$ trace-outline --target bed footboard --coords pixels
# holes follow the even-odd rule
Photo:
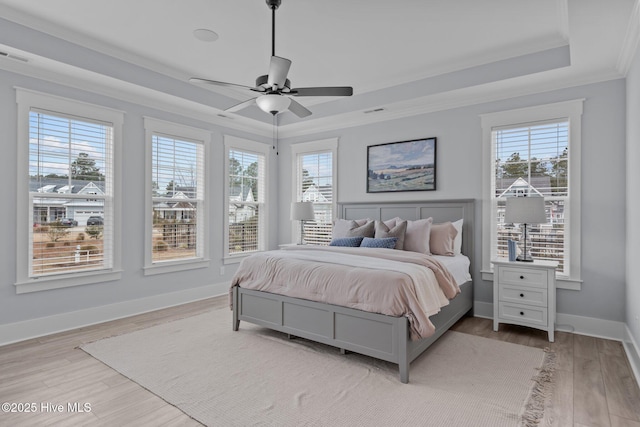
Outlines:
[[[306,300],[297,299],[280,295],[234,287],[233,292],[233,331],[238,330],[239,322],[243,320],[275,330],[336,347],[343,351],[347,350],[399,364],[400,378],[403,383],[408,382],[409,371],[408,340],[409,333],[407,317],[394,317]]]
[[[437,329],[433,336],[417,341],[410,341],[408,319],[404,316],[394,317],[328,304],[259,291],[245,289],[235,286],[233,290],[233,330],[237,332],[241,320],[292,335],[340,348],[341,352],[350,351],[398,364],[401,383],[407,383],[409,379],[409,364],[472,307],[471,289],[457,297],[435,317],[434,324]]]

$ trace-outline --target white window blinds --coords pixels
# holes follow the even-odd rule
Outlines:
[[[30,235],[29,276],[33,277],[82,271],[108,269],[113,267],[113,124],[41,110],[32,109],[29,114],[29,200],[33,226]]]
[[[237,148],[229,148],[228,153],[228,186],[227,190],[228,198],[228,254],[240,254],[264,249],[263,239],[265,194],[265,154],[244,150]]]
[[[496,128],[492,132],[494,170],[492,180],[492,191],[496,238],[495,255],[507,258],[507,241],[511,239],[518,240],[521,234],[520,224],[508,224],[504,222],[505,198],[528,195],[543,196],[545,200],[547,223],[529,225],[529,232],[532,242],[532,256],[536,259],[559,261],[558,273],[567,275],[569,251],[569,229],[565,225],[565,218],[569,218],[570,179],[568,174],[570,157],[569,148],[569,123],[567,119]]]
[[[151,138],[152,146],[152,211],[153,215],[152,236],[152,263],[202,257],[203,236],[201,219],[205,219],[204,206],[204,148],[202,142],[188,140],[158,133],[154,133]]]
[[[304,223],[304,232],[305,242],[309,244],[327,245],[331,242],[332,230],[334,189],[333,182],[333,151],[328,151],[311,153],[302,153],[297,156],[297,193],[296,197],[298,201],[309,201],[314,203],[315,219]]]

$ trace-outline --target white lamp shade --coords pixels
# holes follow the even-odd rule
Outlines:
[[[286,96],[270,94],[271,95],[263,95],[257,98],[256,102],[260,109],[268,113],[273,114],[277,114],[285,110],[289,107],[291,100]]]
[[[543,197],[511,197],[506,199],[505,223],[518,223],[535,224],[546,223],[547,219],[545,211],[545,203]]]
[[[311,220],[315,219],[315,215],[313,206],[313,202],[295,202],[291,204],[291,215],[290,220]]]

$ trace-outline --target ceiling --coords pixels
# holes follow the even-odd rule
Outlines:
[[[634,40],[630,17],[637,13],[635,0],[384,0],[284,0],[276,13],[276,54],[293,60],[289,75],[293,87],[353,85],[353,98],[296,98],[315,113],[303,120],[287,112],[279,115],[281,127],[294,131],[327,127],[336,122],[357,124],[367,120],[399,116],[413,112],[536,92],[623,77],[625,72],[625,52]],[[181,105],[191,111],[239,126],[252,126],[266,131],[272,117],[253,106],[234,114],[222,110],[255,95],[249,91],[213,86],[197,86],[187,82],[192,76],[253,86],[256,77],[268,71],[271,48],[271,13],[264,0],[109,0],[0,0],[0,50],[11,55],[0,60],[0,68],[54,80],[63,83],[104,89]],[[215,42],[204,42],[193,36],[194,29],[213,29],[219,36]]]

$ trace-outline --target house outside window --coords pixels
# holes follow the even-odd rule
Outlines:
[[[268,247],[266,239],[267,209],[267,194],[268,159],[269,147],[265,144],[229,136],[225,136],[225,178],[226,182],[225,209],[225,237],[224,256],[227,261],[251,253],[264,250]]]
[[[306,244],[327,245],[331,242],[333,221],[336,209],[336,163],[337,139],[327,140],[296,144],[292,146],[293,170],[294,174],[293,181],[293,201],[313,202],[315,219],[304,223],[304,235]],[[292,232],[295,241],[299,240],[300,227],[293,227]]]
[[[490,259],[498,257],[504,258],[508,256],[507,243],[509,239],[520,240],[522,224],[509,224],[504,222],[506,199],[510,197],[544,197],[547,220],[545,224],[528,224],[528,233],[532,242],[531,253],[534,259],[558,261],[559,265],[557,272],[558,278],[567,282],[566,287],[571,288],[579,285],[580,265],[580,136],[582,100],[578,100],[518,110],[483,115],[484,150],[488,157],[486,164],[484,185],[487,198],[484,204],[484,217],[483,232],[485,244],[483,251],[483,271],[490,271]]]
[[[206,154],[210,139],[208,131],[145,117],[145,126],[147,145],[147,212],[145,262],[145,275],[205,267],[209,265],[208,248],[206,241],[207,217],[206,180]]]
[[[21,89],[17,89],[18,113],[18,171],[20,177],[28,176],[28,180],[18,179],[18,223],[17,292],[21,293],[112,280],[119,277],[118,205],[117,156],[121,139],[123,116],[121,112],[93,105]]]

